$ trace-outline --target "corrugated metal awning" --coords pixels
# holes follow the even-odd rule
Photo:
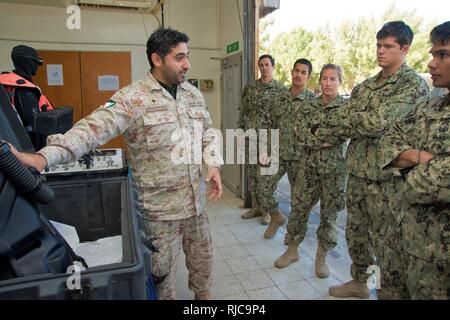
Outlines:
[[[262,18],[276,10],[280,8],[280,0],[258,0],[257,2],[259,6],[259,18]]]

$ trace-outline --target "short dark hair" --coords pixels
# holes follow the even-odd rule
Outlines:
[[[175,30],[168,28],[160,27],[155,31],[151,34],[147,42],[147,54],[148,58],[151,68],[155,67],[154,66],[151,57],[154,52],[163,59],[170,53],[170,51],[180,43],[189,43],[189,37],[185,34]]]
[[[275,65],[275,59],[269,54],[263,54],[265,55],[261,55],[258,60],[258,65],[259,63],[262,59],[268,58],[269,59],[270,59],[272,67],[273,66]]]
[[[293,68],[294,69],[297,64],[303,64],[307,66],[308,68],[308,75],[311,75],[313,68],[312,64],[309,60],[304,58],[299,58],[301,59],[297,59],[294,63]]]
[[[395,37],[398,44],[402,47],[405,45],[411,45],[413,41],[414,34],[410,26],[408,26],[405,22],[401,21],[392,21],[384,24],[382,28],[378,32],[376,36],[377,40],[384,39],[388,37]]]
[[[342,84],[343,80],[342,79],[342,69],[339,65],[333,64],[324,64],[320,72],[320,74],[319,81],[320,79],[321,81],[324,70],[331,69],[336,71],[340,84]]]
[[[450,21],[447,21],[433,28],[430,34],[430,39],[432,44],[442,44],[444,45],[450,42]]]

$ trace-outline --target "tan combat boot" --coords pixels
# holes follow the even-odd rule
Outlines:
[[[269,213],[265,212],[263,212],[262,215],[261,224],[266,225],[268,225],[270,223],[271,219],[271,217]]]
[[[255,206],[249,210],[242,214],[241,217],[243,219],[251,219],[262,215],[262,213],[259,207]]]
[[[281,256],[275,261],[274,266],[278,268],[284,268],[291,264],[291,263],[295,262],[299,260],[298,245],[289,245],[288,248],[285,253]]]
[[[325,250],[319,243],[317,250],[315,262],[315,272],[317,277],[322,278],[327,278],[329,275],[329,268],[326,262],[327,250]]]
[[[206,293],[195,293],[195,295],[194,299],[197,300],[210,300],[210,296],[209,292],[204,292]]]
[[[352,280],[348,282],[337,286],[333,286],[329,288],[329,294],[335,297],[341,298],[345,298],[354,297],[366,299],[370,297],[370,291],[367,286],[366,282],[356,280]]]
[[[279,227],[281,227],[284,223],[286,219],[285,219],[284,215],[277,211],[276,213],[272,213],[270,214],[271,218],[269,225],[266,230],[263,236],[267,239],[272,238],[276,233]]]

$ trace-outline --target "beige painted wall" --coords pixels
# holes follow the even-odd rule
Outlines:
[[[81,30],[67,30],[66,25],[67,15],[64,8],[14,4],[0,3],[0,70],[12,70],[10,55],[11,49],[18,44],[26,44],[42,50],[114,51],[130,51],[132,59],[132,79],[137,80],[141,78],[148,72],[149,68],[145,52],[145,45],[150,33],[158,27],[158,21],[150,15],[143,15],[132,13],[86,10],[81,10]],[[211,58],[220,57],[219,31],[219,13],[218,2],[229,2],[217,0],[168,0],[165,5],[165,25],[170,26],[186,33],[190,36],[190,55],[192,67],[188,74],[189,78],[206,79],[214,79],[216,88],[210,92],[204,92],[205,99],[210,111],[214,126],[219,127],[220,121],[220,62]]]
[[[241,28],[241,22],[243,27],[243,4],[244,0],[219,0],[219,34],[221,53],[222,57],[227,57],[226,46],[239,40],[239,51],[237,52],[242,52],[244,44],[243,41],[243,32]],[[235,54],[236,52],[231,53]]]
[[[189,46],[190,54],[191,69],[188,74],[189,78],[202,79],[213,79],[215,86],[213,91],[207,91],[203,92],[207,104],[212,118],[214,127],[220,128],[220,100],[221,94],[220,87],[220,60],[210,58],[220,58],[220,49],[218,37],[218,2],[222,2],[225,0],[167,0],[164,6],[165,10],[165,25],[185,32],[190,38]]]
[[[12,66],[10,56],[11,48],[18,44],[27,44],[38,49],[55,50],[130,51],[132,55],[132,79],[136,80],[144,76],[148,69],[145,53],[145,44],[147,36],[144,27],[150,32],[158,26],[153,17],[135,14],[93,11],[82,11],[81,18],[81,30],[67,30],[66,25],[67,15],[64,8],[9,4],[0,2],[0,70],[9,70]]]

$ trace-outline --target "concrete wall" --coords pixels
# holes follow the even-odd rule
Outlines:
[[[70,30],[66,28],[66,20],[69,16],[63,8],[5,3],[0,3],[0,70],[12,70],[10,55],[11,49],[18,44],[26,44],[41,50],[98,51],[131,51],[132,67],[132,81],[137,80],[143,77],[148,71],[149,67],[145,52],[145,45],[150,33],[158,27],[158,22],[153,16],[133,13],[91,10],[81,9],[81,30]],[[221,56],[221,46],[219,30],[219,3],[235,1],[205,0],[168,0],[164,6],[165,16],[165,26],[170,26],[186,33],[190,36],[191,40],[189,44],[192,67],[188,74],[189,78],[206,79],[213,79],[215,83],[215,90],[208,92],[204,92],[205,99],[210,111],[215,127],[219,127],[220,121],[220,62],[210,58],[217,58]]]

